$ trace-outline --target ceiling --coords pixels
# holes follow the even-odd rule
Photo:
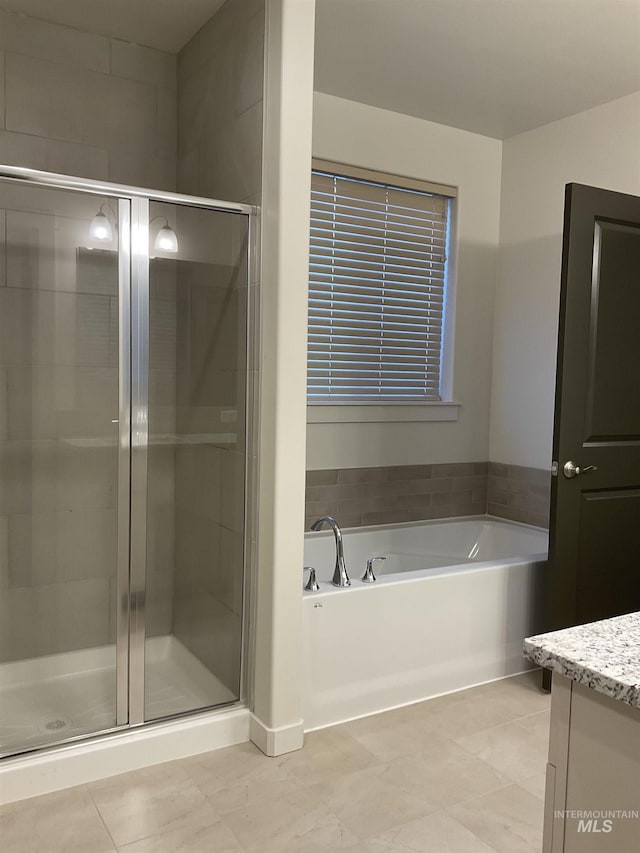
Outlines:
[[[315,88],[320,91],[497,138],[504,138],[640,90],[640,0],[316,0]],[[177,52],[223,4],[225,0],[0,0],[0,7],[94,33]]]
[[[108,37],[112,37],[177,53],[223,4],[225,0],[0,0],[0,7],[41,19]]]
[[[316,0],[315,90],[502,139],[640,90],[640,0]]]

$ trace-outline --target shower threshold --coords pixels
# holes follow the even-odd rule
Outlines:
[[[0,756],[46,746],[68,738],[94,734],[113,728],[115,724],[115,646],[105,646],[9,663],[0,665],[0,682],[3,686],[0,708]],[[153,720],[233,702],[238,698],[215,676],[172,634],[148,639],[145,646],[145,706],[147,719]]]

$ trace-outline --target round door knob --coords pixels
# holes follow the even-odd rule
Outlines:
[[[571,461],[567,461],[563,467],[564,476],[569,479],[574,478],[575,476],[597,470],[597,466],[593,465],[589,465],[580,467]]]

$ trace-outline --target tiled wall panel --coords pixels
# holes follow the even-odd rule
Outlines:
[[[245,302],[242,289],[238,289],[235,270],[209,264],[207,276],[195,275],[187,269],[178,272],[180,284],[177,333],[177,434],[193,440],[177,448],[176,456],[176,569],[174,583],[174,632],[177,638],[214,672],[232,691],[237,689],[239,676],[242,606],[242,560],[245,470],[243,421],[245,330],[244,323]],[[230,426],[220,422],[220,410],[235,411],[238,419]],[[222,432],[218,443],[200,437],[213,431]]]
[[[0,586],[0,662],[111,643],[115,637],[116,487],[116,451],[107,439],[117,415],[117,369],[118,347],[117,268],[112,255],[82,250],[84,232],[96,209],[95,201],[59,196],[55,215],[35,198],[21,200],[5,188],[0,211]],[[176,184],[177,124],[177,56],[0,10],[0,161],[4,163],[96,179],[173,190]],[[149,516],[149,550],[148,631],[151,635],[171,632],[174,562],[174,461],[172,451],[163,448],[150,459],[153,490]],[[175,403],[175,328],[172,345],[160,353],[165,359],[151,379],[152,413],[156,399]],[[175,303],[158,302],[152,292],[151,315],[165,338],[175,318]],[[163,412],[162,431],[174,430]],[[154,364],[161,361],[155,347]]]
[[[110,440],[117,411],[117,327],[112,306],[118,266],[110,262],[104,270],[98,262],[100,257],[78,247],[78,227],[86,224],[81,208],[77,218],[50,212],[51,198],[31,189],[23,200],[26,206],[50,211],[35,214],[18,208],[19,199],[5,192],[7,244],[0,297],[0,579],[3,589],[0,601],[0,662],[107,643],[113,631],[112,585],[115,575],[116,529],[117,448]],[[30,626],[29,640],[24,640],[22,623]],[[90,200],[88,214],[96,208]]]
[[[517,521],[544,527],[549,526],[549,508],[551,485],[551,474],[548,470],[490,462],[489,466],[488,487],[488,513]]]
[[[0,162],[83,177],[169,190],[176,188],[177,122],[177,55],[108,38],[0,10]]]
[[[244,490],[245,475],[244,444],[248,440],[249,452],[247,478],[249,482],[247,564],[253,565],[255,553],[255,481],[258,449],[257,406],[252,407],[248,437],[243,434],[246,371],[252,404],[259,384],[259,322],[257,282],[241,261],[246,255],[245,235],[239,229],[228,242],[239,288],[230,281],[218,282],[225,286],[214,289],[206,279],[199,280],[194,269],[182,283],[183,305],[179,305],[178,360],[179,432],[206,433],[223,408],[238,411],[233,427],[220,426],[221,431],[234,430],[237,441],[217,447],[198,447],[177,454],[178,506],[176,543],[175,634],[231,689],[237,688],[242,615]],[[264,0],[228,0],[181,51],[178,60],[178,191],[233,201],[261,204],[264,40]],[[249,361],[246,366],[238,354],[246,352],[246,290],[241,282],[250,281],[252,314]],[[195,489],[213,494],[214,481],[218,483],[218,500],[209,500],[207,508],[190,493]],[[200,487],[214,463],[216,474],[208,489]]]
[[[486,512],[487,476],[487,463],[481,462],[353,469],[307,471],[306,527],[318,517],[327,514],[336,516],[342,526],[357,526],[478,514]]]
[[[345,527],[432,519],[489,513],[493,515],[540,526],[548,526],[550,474],[541,470],[514,466],[501,466],[496,463],[478,462],[411,466],[316,470],[307,472],[305,530],[320,516],[332,515]]]
[[[240,202],[258,203],[261,191],[264,12],[263,3],[244,0],[227,0],[223,7],[193,38],[180,52],[178,63],[178,125],[179,129],[178,184],[180,191]]]

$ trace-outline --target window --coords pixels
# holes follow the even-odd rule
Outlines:
[[[312,173],[308,361],[308,403],[340,403],[361,404],[429,402],[441,400],[441,378],[451,197],[455,197],[455,189],[314,160]]]

